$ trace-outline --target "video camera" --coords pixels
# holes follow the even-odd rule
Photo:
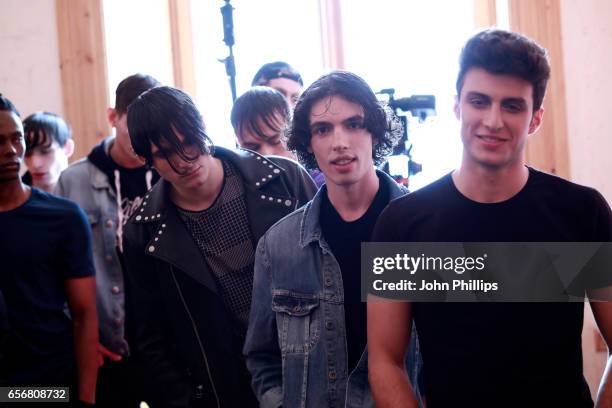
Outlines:
[[[422,171],[422,165],[412,160],[411,150],[413,144],[409,142],[408,133],[408,120],[405,113],[410,113],[412,117],[418,118],[419,121],[424,122],[427,117],[436,115],[435,104],[435,95],[414,95],[407,97],[399,98],[395,99],[395,89],[391,88],[386,88],[376,94],[387,95],[386,101],[390,108],[394,110],[403,125],[403,136],[386,163],[382,169],[401,184],[408,186],[408,177]]]

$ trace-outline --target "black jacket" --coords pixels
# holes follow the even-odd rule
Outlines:
[[[145,197],[141,207],[126,225],[124,236],[124,263],[126,279],[126,325],[132,352],[143,361],[165,407],[241,407],[258,406],[250,388],[250,379],[242,354],[243,341],[221,299],[213,276],[192,237],[181,220],[176,208],[169,200],[169,185],[161,179]],[[255,244],[271,225],[311,199],[315,192],[314,184],[304,169],[291,160],[278,157],[264,157],[246,150],[233,151],[217,147],[213,156],[231,162],[239,172],[244,183],[247,211]]]

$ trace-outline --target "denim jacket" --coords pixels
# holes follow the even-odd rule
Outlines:
[[[343,286],[340,268],[322,234],[319,222],[322,197],[327,191],[325,187],[320,189],[311,202],[278,222],[262,237],[257,247],[252,307],[244,350],[255,393],[262,407],[345,407],[363,407],[374,406],[367,376],[367,349],[362,355],[357,366],[352,372],[348,373]],[[382,182],[388,182],[391,200],[407,192],[385,174],[378,172]],[[415,364],[417,349],[411,346],[411,354],[408,359],[409,370],[419,370]]]
[[[99,318],[100,334],[100,342],[112,351],[122,355],[128,355],[129,349],[124,334],[125,309],[124,304],[124,282],[122,270],[116,249],[117,243],[116,235],[118,220],[117,202],[116,195],[109,182],[107,175],[90,162],[86,157],[73,164],[63,171],[53,193],[74,201],[83,209],[87,216],[92,230],[92,243],[96,276],[97,309]],[[104,140],[104,147],[107,153],[114,138],[110,137]]]

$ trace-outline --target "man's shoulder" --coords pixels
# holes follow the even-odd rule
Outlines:
[[[561,177],[531,168],[530,169],[530,175],[535,178],[531,184],[533,194],[538,194],[542,196],[541,198],[546,200],[555,201],[559,200],[570,206],[580,207],[584,205],[600,205],[606,202],[603,196],[594,188],[576,183],[565,179]]]
[[[100,171],[85,157],[73,163],[69,166],[61,173],[60,178],[60,182],[67,183],[72,183],[78,181],[89,181],[91,177],[91,173],[94,171]]]
[[[284,240],[286,241],[289,237],[295,237],[300,235],[303,219],[310,206],[310,202],[290,213],[279,220],[269,228],[265,235],[267,241]]]
[[[401,196],[391,201],[388,206],[386,212],[412,212],[416,210],[428,210],[432,211],[447,202],[448,197],[451,191],[449,180],[451,174],[449,174],[417,190]]]
[[[56,218],[85,218],[83,211],[76,203],[71,200],[35,189],[31,190],[33,195],[30,205],[31,211],[39,211]]]

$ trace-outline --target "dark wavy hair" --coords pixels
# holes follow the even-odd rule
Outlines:
[[[468,40],[461,52],[459,61],[460,67],[456,83],[457,96],[459,96],[464,82],[464,78],[469,69],[476,67],[481,68],[492,74],[499,75],[509,75],[518,77],[532,84],[533,110],[538,110],[542,105],[550,75],[550,67],[546,50],[530,38],[520,34],[498,29],[488,29],[479,32]]]
[[[46,148],[50,147],[55,140],[60,147],[65,147],[67,141],[72,137],[72,132],[70,127],[62,117],[53,113],[40,111],[32,114],[23,120],[25,138],[26,140],[26,151],[30,151],[41,145]]]
[[[148,165],[152,165],[153,160],[151,149],[151,143],[164,153],[168,162],[174,171],[180,174],[169,159],[165,149],[161,145],[162,139],[170,145],[170,149],[185,161],[194,161],[202,154],[212,154],[214,147],[212,142],[206,133],[204,123],[201,115],[191,98],[183,91],[171,87],[164,86],[152,88],[143,93],[129,106],[127,120],[129,134],[134,151],[145,160]],[[198,155],[189,155],[185,150],[185,146],[196,146]],[[182,142],[176,134],[180,133],[184,138]]]
[[[378,100],[369,85],[360,77],[348,71],[334,71],[320,77],[302,93],[294,109],[293,118],[287,133],[287,143],[288,149],[293,150],[302,164],[309,169],[319,169],[315,156],[308,150],[311,140],[310,115],[313,104],[326,97],[339,96],[350,102],[360,105],[364,111],[364,126],[370,133],[375,142],[372,155],[375,166],[382,164],[391,153],[402,136],[403,128],[401,123],[391,109],[384,103]]]
[[[271,129],[279,129],[283,131],[286,123],[289,119],[290,111],[288,104],[282,94],[274,89],[264,86],[254,86],[236,99],[231,112],[230,119],[238,140],[242,141],[242,135],[245,130],[252,132],[263,142],[273,145],[281,143],[281,137],[270,137],[263,132],[258,122],[259,119],[265,126]],[[279,119],[277,115],[281,115]]]

